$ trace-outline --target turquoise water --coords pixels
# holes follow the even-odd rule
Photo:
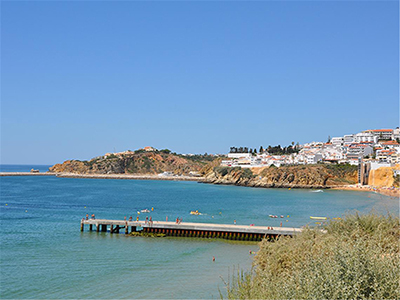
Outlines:
[[[249,269],[251,265],[250,249],[256,252],[258,244],[220,240],[188,238],[143,238],[114,234],[79,231],[80,219],[87,214],[95,213],[97,218],[121,219],[125,216],[136,216],[137,210],[154,207],[154,211],[151,215],[154,220],[165,220],[167,215],[170,220],[181,216],[184,221],[225,223],[250,224],[270,226],[279,226],[280,219],[269,219],[268,214],[285,215],[284,225],[294,227],[309,224],[309,216],[321,216],[336,217],[355,209],[364,212],[374,209],[381,212],[390,211],[398,215],[398,200],[376,194],[365,192],[337,191],[316,192],[308,190],[263,189],[202,184],[191,182],[85,179],[75,179],[51,177],[1,177],[0,219],[1,223],[1,277],[0,293],[2,298],[33,298],[38,299],[95,298],[111,299],[134,298],[219,298],[219,290],[226,295],[224,283],[235,268]],[[188,214],[192,210],[198,210],[205,215],[195,216]],[[213,255],[217,261],[212,262]]]

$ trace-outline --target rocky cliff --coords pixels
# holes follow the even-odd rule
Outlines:
[[[382,167],[375,170],[371,170],[369,174],[368,181],[368,185],[376,187],[399,187],[399,178],[394,177],[394,170],[398,170],[400,169],[400,165],[396,165],[395,167]]]
[[[206,165],[214,160],[214,157],[207,155],[199,155],[190,157],[174,154],[155,151],[153,152],[132,152],[131,154],[123,155],[96,158],[89,161],[68,160],[61,164],[57,164],[51,167],[48,171],[58,173],[62,172],[80,174],[157,174],[165,172],[170,172],[177,175],[189,175],[190,172],[200,172]]]
[[[233,168],[217,166],[213,168],[204,174],[205,182],[217,184],[230,184],[255,187],[287,187],[310,188],[324,188],[341,185],[353,184],[357,183],[357,167],[346,165],[312,165],[302,166],[298,165],[296,166],[291,166],[255,168]]]

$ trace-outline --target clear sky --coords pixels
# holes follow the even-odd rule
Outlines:
[[[340,136],[369,129],[394,128],[399,124],[399,6],[397,1],[248,1],[144,2],[120,1],[1,2],[1,164],[53,164],[69,159],[89,159],[107,152],[133,150],[146,146],[169,149],[179,153],[227,153],[231,146],[257,147],[295,142],[326,141],[328,136]]]

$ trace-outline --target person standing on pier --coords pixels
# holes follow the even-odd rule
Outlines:
[[[146,225],[148,222],[148,216],[146,216],[145,223]]]
[[[236,220],[234,220],[234,225],[236,225]]]
[[[89,218],[89,214],[86,214],[86,220],[90,219]]]

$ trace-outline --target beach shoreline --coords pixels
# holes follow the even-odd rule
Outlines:
[[[390,197],[400,198],[400,190],[399,188],[379,187],[366,186],[354,185],[350,185],[346,186],[343,186],[331,187],[331,189],[336,190],[346,190],[355,191],[370,192],[374,192]]]

